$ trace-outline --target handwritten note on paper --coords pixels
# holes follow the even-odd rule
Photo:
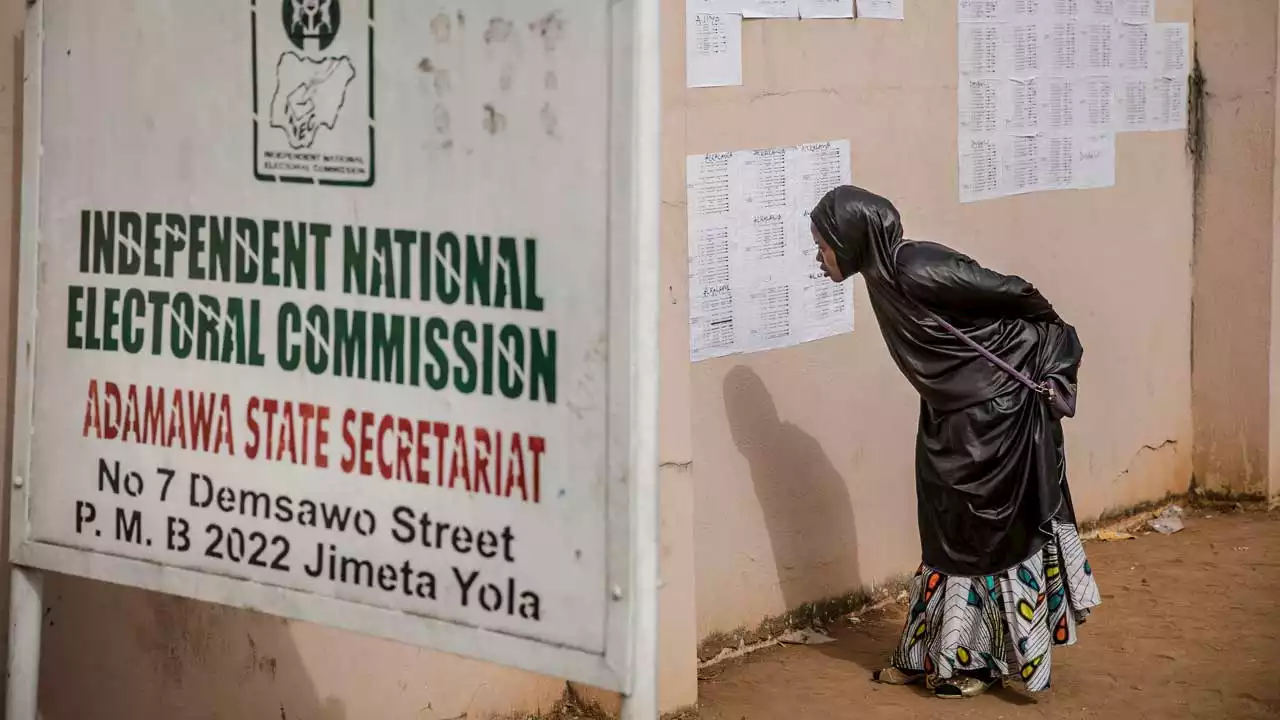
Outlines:
[[[905,20],[904,0],[857,0],[857,17],[867,19]]]
[[[742,41],[741,30],[742,16],[734,13],[708,13],[696,12],[688,14],[686,58],[687,87],[694,88],[742,85]]]
[[[1116,181],[1116,134],[1108,130],[1099,132],[1085,132],[1078,134],[1075,140],[1075,188],[1082,189],[1104,188],[1114,186]]]
[[[810,230],[809,210],[833,187],[851,182],[849,141],[832,141],[785,147],[691,156],[687,159],[687,199],[689,211],[689,283],[691,360],[786,347],[853,330],[853,300],[851,284],[837,286],[816,270],[815,249]]]
[[[854,7],[853,0],[799,0],[799,13],[801,18],[810,19],[845,19],[854,17]]]

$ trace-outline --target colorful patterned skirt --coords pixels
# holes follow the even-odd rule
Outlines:
[[[1074,645],[1078,626],[1102,600],[1076,528],[1072,524],[1054,521],[1053,537],[1040,552],[1006,572],[980,577],[948,576],[923,565],[912,582],[909,601],[909,613],[893,663],[898,669],[911,674],[925,673],[935,682],[943,682],[961,674],[984,674],[990,679],[1020,679],[1031,693],[1050,688],[1051,650],[1056,645]]]

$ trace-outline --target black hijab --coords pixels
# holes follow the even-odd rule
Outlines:
[[[888,274],[894,249],[902,242],[903,232],[900,214],[892,202],[867,190],[852,186],[840,186],[830,191],[820,200],[811,213],[811,220],[825,242],[834,250],[841,272],[846,278],[858,273],[874,271],[883,276]]]
[[[810,214],[818,235],[832,248],[844,277],[862,274],[871,305],[892,358],[922,397],[916,448],[918,520],[923,559],[930,568],[954,575],[979,576],[1005,571],[1035,554],[1052,535],[1053,518],[1072,520],[1061,454],[1061,426],[1050,418],[1042,400],[931,319],[922,307],[929,304],[958,323],[971,338],[1030,378],[1059,374],[1073,382],[1081,351],[1073,328],[1043,319],[1052,307],[1027,281],[988,270],[964,255],[933,242],[904,242],[900,214],[890,201],[859,187],[840,186],[825,195]]]

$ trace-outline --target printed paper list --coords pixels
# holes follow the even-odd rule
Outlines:
[[[1187,74],[1190,68],[1190,27],[1185,23],[1155,23],[1152,0],[958,0],[958,188],[962,203],[1036,191],[1106,187],[1114,182],[1115,132],[1185,129],[1187,122]]]
[[[848,141],[832,141],[805,145],[690,156],[687,160],[690,326],[691,356],[693,360],[786,347],[853,330],[852,285],[832,283],[818,268],[808,213],[831,188],[852,182]]]

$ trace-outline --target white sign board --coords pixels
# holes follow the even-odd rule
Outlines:
[[[630,338],[649,322],[632,293],[651,256],[635,253],[645,198],[636,199],[638,92],[633,75],[636,2],[512,0],[222,0],[202,3],[45,0],[33,11],[28,141],[23,262],[23,327],[15,485],[14,562],[358,630],[626,691],[633,633],[636,496],[653,489],[643,445],[653,441]]]

